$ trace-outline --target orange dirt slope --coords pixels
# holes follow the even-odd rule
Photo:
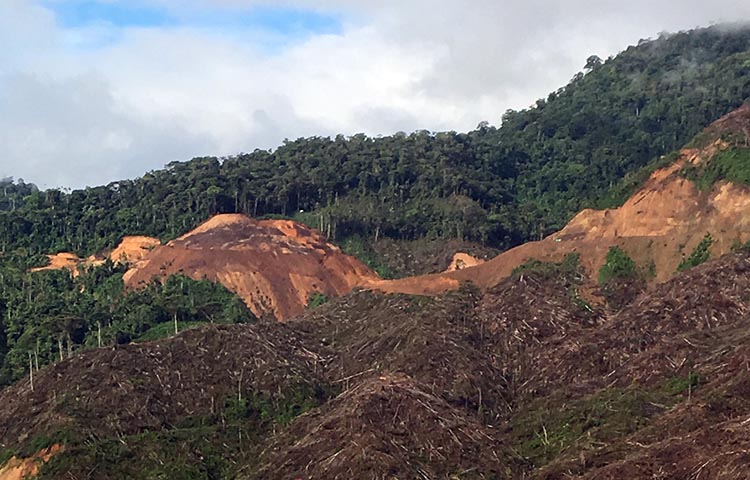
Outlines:
[[[369,282],[366,287],[383,291],[416,294],[435,294],[458,288],[461,282],[470,281],[483,288],[490,288],[509,276],[515,268],[531,258],[546,261],[559,261],[568,253],[579,252],[584,269],[594,279],[610,247],[621,246],[641,267],[653,263],[657,282],[662,282],[672,277],[682,259],[690,254],[707,232],[714,238],[710,256],[715,257],[729,252],[733,243],[747,241],[750,237],[750,189],[726,182],[718,182],[709,192],[699,191],[693,183],[680,175],[681,168],[689,164],[700,164],[728,146],[720,137],[724,131],[745,130],[750,124],[750,106],[745,105],[715,123],[705,131],[717,139],[702,149],[685,149],[673,165],[654,172],[644,186],[619,208],[607,210],[583,210],[560,231],[540,241],[527,243],[507,251],[490,261],[473,267],[445,273],[387,281]]]
[[[132,288],[146,284],[154,278],[162,279],[174,274],[183,274],[195,279],[207,279],[219,282],[239,295],[257,317],[271,312],[278,320],[285,320],[302,313],[311,295],[316,292],[331,296],[346,294],[356,285],[379,280],[374,272],[354,258],[341,252],[339,248],[327,242],[322,234],[296,222],[284,220],[255,220],[241,214],[223,214],[214,217],[190,232],[164,246],[156,247],[124,275],[125,286]]]
[[[34,477],[38,474],[41,465],[49,461],[54,456],[62,452],[64,449],[62,445],[56,444],[37,453],[31,457],[23,459],[19,459],[14,456],[3,465],[0,469],[0,480],[15,480],[30,479]]]
[[[104,255],[93,255],[85,259],[79,258],[75,253],[63,252],[52,255],[47,255],[50,261],[49,265],[31,269],[31,272],[35,272],[53,270],[69,270],[75,276],[79,275],[82,267],[100,266],[108,259],[115,263],[134,263],[141,260],[148,252],[160,244],[159,240],[155,238],[143,236],[127,236],[122,239],[120,244],[108,254]]]
[[[31,269],[31,272],[35,272],[53,270],[61,270],[66,269],[71,271],[74,275],[78,275],[78,268],[82,261],[75,253],[64,252],[52,255],[47,255],[49,260],[49,264],[45,266]]]
[[[484,260],[475,257],[467,253],[462,252],[458,252],[454,254],[452,261],[446,270],[446,272],[450,272],[459,270],[479,265],[485,262]]]
[[[120,244],[108,255],[109,259],[116,263],[134,263],[143,259],[149,251],[161,244],[159,240],[155,238],[143,236],[127,236],[122,239]]]

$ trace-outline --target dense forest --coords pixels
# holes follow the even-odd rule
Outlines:
[[[571,82],[524,111],[505,111],[498,128],[486,123],[467,133],[421,131],[376,138],[361,136],[289,140],[273,151],[260,150],[227,158],[198,158],[185,162],[175,162],[140,178],[67,193],[57,190],[40,191],[30,184],[5,180],[0,185],[0,250],[27,249],[32,253],[69,250],[86,255],[115,244],[125,234],[144,234],[171,239],[217,212],[241,212],[256,216],[295,216],[339,239],[352,235],[414,239],[426,237],[469,239],[499,248],[512,246],[558,229],[583,206],[613,206],[625,198],[639,170],[689,141],[697,132],[750,97],[750,30],[713,27],[646,40],[605,61],[593,56]]]
[[[124,291],[122,279],[125,267],[108,262],[101,266],[87,269],[74,276],[66,270],[29,273],[24,267],[29,265],[17,258],[13,268],[7,260],[0,268],[0,312],[4,320],[0,329],[0,385],[7,384],[28,373],[30,364],[34,370],[58,359],[66,358],[82,348],[161,338],[199,323],[248,323],[256,319],[238,297],[220,285],[207,280],[197,281],[181,276],[170,277],[164,284],[156,282],[139,291]]]
[[[209,321],[229,323],[251,321],[252,317],[237,298],[219,286],[178,277],[138,292],[122,292],[122,268],[108,264],[74,278],[66,272],[28,273],[28,267],[45,263],[43,254],[69,250],[84,256],[112,247],[125,235],[145,234],[166,240],[176,237],[216,213],[242,212],[253,216],[289,216],[320,229],[341,243],[351,238],[432,239],[464,239],[503,249],[558,230],[582,207],[612,207],[622,202],[660,157],[684,145],[703,128],[750,98],[750,30],[711,27],[640,42],[611,59],[588,58],[582,71],[566,85],[526,110],[504,112],[496,127],[484,122],[468,133],[421,131],[374,138],[363,135],[307,138],[286,142],[273,151],[258,150],[226,158],[205,157],[167,165],[142,177],[76,191],[40,190],[29,182],[0,179],[0,316],[0,384],[16,379],[30,368],[60,358],[79,348],[148,338],[181,328],[180,322]]]

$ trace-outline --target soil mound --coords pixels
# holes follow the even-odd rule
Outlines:
[[[74,275],[78,275],[78,269],[82,261],[76,254],[68,252],[63,252],[53,255],[47,255],[49,260],[49,264],[45,266],[31,269],[31,272],[36,272],[54,270],[69,270]]]
[[[311,295],[321,293],[327,296],[337,296],[347,293],[356,285],[373,281],[378,278],[375,273],[355,259],[341,252],[339,248],[327,242],[322,234],[295,222],[280,220],[257,221],[243,215],[227,214],[216,216],[189,233],[163,246],[157,247],[145,255],[141,261],[125,274],[124,280],[127,287],[134,288],[174,274],[183,274],[198,280],[205,278],[222,284],[239,295],[259,318],[269,313],[279,320],[286,320],[302,313]]]
[[[466,253],[462,252],[457,252],[453,257],[451,262],[445,272],[450,272],[459,270],[479,265],[485,262],[484,260],[474,257]]]
[[[147,253],[160,244],[159,240],[155,238],[143,236],[126,236],[117,247],[108,253],[93,255],[85,259],[79,258],[76,254],[68,252],[63,252],[48,256],[50,262],[47,266],[31,269],[31,272],[35,272],[53,270],[69,270],[73,276],[78,276],[82,268],[97,266],[101,265],[108,259],[117,264],[129,264],[136,263],[144,258]]]
[[[407,376],[386,374],[363,382],[344,393],[320,409],[302,416],[263,453],[260,474],[249,478],[279,478],[279,473],[284,472],[285,478],[313,479],[394,478],[457,478],[471,474],[472,478],[505,478],[507,462],[500,457],[500,444],[494,437],[494,432],[481,424],[468,418]]]
[[[398,292],[416,294],[434,294],[457,288],[464,281],[470,281],[483,288],[490,288],[509,276],[515,268],[530,259],[558,262],[567,254],[577,252],[581,254],[581,261],[590,277],[594,279],[610,247],[618,246],[625,250],[639,266],[652,265],[656,281],[662,282],[672,277],[681,261],[696,247],[708,232],[714,237],[710,256],[717,257],[729,252],[734,244],[747,242],[750,238],[750,217],[746,213],[750,207],[750,188],[726,182],[719,182],[709,191],[702,191],[680,173],[685,166],[701,164],[729,146],[721,137],[725,133],[747,135],[750,130],[750,106],[746,105],[719,120],[702,134],[707,145],[699,149],[684,149],[672,165],[654,172],[643,187],[619,208],[607,210],[584,210],[574,217],[564,229],[538,242],[531,242],[507,251],[484,264],[447,273],[387,281],[371,282],[363,286],[387,292]]]
[[[125,263],[134,264],[141,260],[153,249],[162,244],[158,239],[144,236],[127,236],[122,239],[120,244],[108,255],[109,259],[115,263]]]

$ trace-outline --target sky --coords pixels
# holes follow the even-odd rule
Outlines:
[[[374,136],[425,129],[432,131],[468,131],[484,120],[497,125],[506,109],[522,109],[567,83],[593,53],[604,59],[647,37],[721,22],[750,21],[750,3],[746,0],[428,0],[0,0],[0,165],[0,177],[13,176],[46,188],[92,186],[141,175],[173,161],[208,155],[223,156],[277,147],[287,138],[363,133]]]

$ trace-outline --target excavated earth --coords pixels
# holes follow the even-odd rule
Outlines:
[[[733,245],[747,242],[750,237],[750,188],[720,181],[708,192],[701,191],[680,173],[684,167],[700,165],[729,146],[722,138],[723,134],[734,133],[747,136],[750,125],[750,105],[746,104],[713,124],[704,133],[705,138],[714,138],[704,149],[682,149],[679,157],[672,165],[654,172],[642,188],[619,208],[607,210],[584,210],[574,217],[565,228],[540,241],[527,243],[502,253],[492,260],[470,268],[464,268],[457,271],[395,280],[370,282],[364,286],[382,291],[418,294],[434,294],[457,288],[463,281],[469,281],[483,288],[491,288],[510,275],[514,269],[528,260],[559,261],[569,253],[579,252],[588,277],[595,278],[611,246],[618,246],[625,250],[638,265],[653,265],[655,282],[663,282],[671,277],[684,257],[691,252],[708,232],[714,239],[710,253],[715,257],[728,253]]]
[[[332,244],[319,232],[292,221],[274,220],[258,221],[239,214],[218,215],[187,234],[165,245],[145,237],[128,237],[109,256],[114,260],[127,259],[132,267],[123,278],[130,289],[173,274],[184,274],[196,279],[206,278],[221,283],[241,297],[256,316],[272,315],[280,321],[301,315],[311,296],[320,293],[330,297],[343,295],[358,287],[390,293],[433,295],[456,289],[466,280],[485,290],[492,288],[511,275],[513,270],[530,259],[558,262],[571,253],[579,253],[587,278],[595,279],[610,247],[619,246],[641,267],[650,266],[654,283],[664,282],[672,276],[681,262],[708,233],[712,235],[711,256],[717,257],[729,252],[732,246],[750,241],[750,188],[720,181],[709,191],[701,191],[681,173],[686,166],[699,166],[730,145],[723,139],[726,133],[745,133],[750,126],[750,106],[746,105],[711,125],[702,136],[711,140],[701,149],[684,149],[672,165],[655,171],[641,189],[619,208],[608,210],[583,210],[560,231],[538,242],[531,242],[509,250],[486,262],[462,252],[456,252],[445,272],[384,281],[370,269]],[[51,257],[51,268],[74,268],[78,259],[69,253]],[[596,302],[590,291],[582,294]]]
[[[326,240],[322,234],[293,221],[277,220],[258,221],[240,214],[226,214],[217,216],[185,235],[163,246],[155,248],[124,275],[125,286],[132,288],[147,284],[155,278],[162,279],[174,274],[183,274],[198,280],[205,278],[220,283],[240,296],[257,317],[272,314],[277,320],[285,320],[301,314],[311,295],[320,293],[330,297],[343,295],[359,284],[373,281],[378,278],[373,271]]]
[[[50,270],[69,270],[74,276],[78,276],[83,268],[99,266],[109,260],[116,264],[128,264],[137,262],[143,259],[150,251],[161,243],[158,239],[144,236],[127,236],[122,239],[121,243],[110,252],[99,255],[93,255],[84,259],[78,257],[75,253],[67,252],[62,252],[48,256],[49,264],[45,266],[31,269],[32,272],[36,272]]]

